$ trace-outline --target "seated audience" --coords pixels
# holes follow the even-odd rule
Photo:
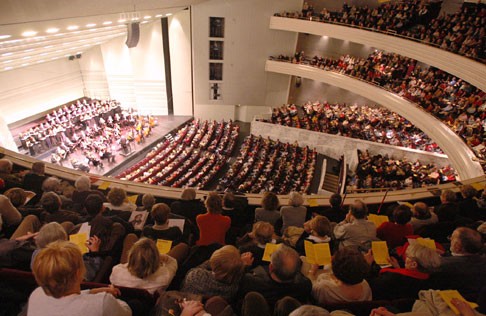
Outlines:
[[[400,298],[416,297],[420,290],[429,289],[431,285],[429,282],[430,275],[438,269],[440,265],[440,256],[435,250],[417,243],[407,246],[406,255],[406,260],[402,269],[398,262],[394,257],[390,257],[391,268],[384,268],[380,270],[378,276],[369,280],[373,295],[373,299],[378,300],[386,299],[390,300]]]
[[[0,178],[3,179],[4,183],[4,188],[5,190],[10,188],[17,187],[21,187],[22,183],[22,176],[21,174],[13,173],[13,162],[6,158],[1,158],[0,161]]]
[[[74,224],[78,224],[82,222],[83,218],[77,213],[72,211],[66,210],[61,210],[61,199],[59,195],[53,192],[45,192],[40,201],[43,211],[40,217],[41,221],[46,223],[51,222],[57,222],[61,224],[64,222],[70,222]]]
[[[261,207],[255,209],[255,221],[264,221],[269,223],[274,227],[276,223],[280,218],[281,216],[279,212],[278,213],[279,201],[277,195],[271,192],[264,192],[261,203]]]
[[[363,201],[357,200],[350,206],[350,209],[344,220],[336,225],[334,229],[334,236],[340,243],[340,248],[344,247],[353,246],[357,247],[371,241],[376,240],[376,228],[374,224],[366,219],[368,212],[366,204]]]
[[[329,221],[333,222],[338,223],[344,220],[346,216],[347,212],[342,208],[342,198],[340,194],[335,193],[334,192],[329,199],[329,203],[331,204],[331,207],[326,209],[322,212],[320,212],[320,215],[322,215],[326,217]]]
[[[291,192],[289,196],[288,206],[282,206],[280,210],[280,214],[283,223],[282,228],[282,234],[286,228],[291,226],[302,227],[305,221],[307,213],[307,207],[303,206],[304,200],[303,196],[297,192]]]
[[[12,189],[11,189],[4,193],[7,195],[0,194],[0,217],[3,222],[0,227],[4,226],[7,227],[13,227],[17,225],[21,222],[22,218],[21,214],[18,210],[12,203],[8,196],[14,197],[15,192],[12,192]],[[25,195],[21,194],[21,199]]]
[[[187,188],[182,191],[180,200],[174,202],[170,205],[172,213],[183,216],[189,219],[194,223],[196,222],[196,217],[201,214],[204,214],[204,204],[198,199],[196,199],[196,191],[191,188]]]
[[[441,204],[435,207],[434,211],[437,215],[440,222],[448,222],[456,220],[459,215],[459,210],[458,206],[456,202],[456,194],[451,190],[442,190],[440,197]]]
[[[307,301],[312,289],[312,285],[311,281],[300,273],[301,263],[299,255],[294,249],[284,245],[280,245],[272,254],[270,263],[267,267],[259,266],[244,275],[240,287],[238,296],[241,300],[250,292],[257,292],[263,295],[269,306],[274,306],[277,301],[287,296],[291,297],[303,303]]]
[[[268,263],[262,260],[265,249],[267,243],[276,243],[276,239],[273,239],[274,231],[274,227],[270,223],[263,221],[259,221],[253,224],[252,231],[239,240],[238,243],[240,244],[239,249],[241,253],[251,252],[254,260],[251,269],[261,265],[268,265]]]
[[[127,201],[127,195],[125,190],[121,188],[115,187],[108,192],[107,198],[108,202],[104,203],[104,206],[112,211],[116,211],[131,212],[136,210],[136,205],[132,203]]]
[[[213,253],[208,261],[197,267],[190,270],[187,274],[182,284],[181,291],[196,294],[203,295],[208,297],[215,296],[220,296],[230,302],[234,299],[239,287],[240,280],[244,273],[245,265],[251,265],[252,259],[250,252],[242,254],[233,246],[228,245],[217,250]]]
[[[322,273],[316,279],[313,273],[308,274],[313,283],[312,290],[312,295],[317,302],[323,305],[359,301],[367,301],[371,300],[372,296],[371,288],[365,278],[369,272],[370,268],[363,255],[360,251],[354,248],[345,247],[337,251],[332,258],[332,275],[328,273]],[[315,271],[316,267],[311,270]]]
[[[23,180],[22,184],[22,188],[26,190],[35,192],[39,197],[42,193],[42,186],[43,182],[47,177],[45,174],[45,163],[40,161],[32,163],[31,171],[25,174]]]
[[[412,212],[412,217],[410,223],[415,233],[419,232],[421,228],[425,226],[434,224],[438,222],[438,218],[436,214],[430,211],[426,203],[422,202],[418,202],[413,205]]]
[[[167,240],[171,240],[174,246],[181,242],[182,238],[182,233],[179,228],[174,226],[172,227],[169,226],[169,215],[171,210],[167,204],[163,203],[158,203],[153,206],[150,214],[155,223],[154,225],[148,225],[144,226],[142,233],[143,236],[154,240],[161,239]]]
[[[164,290],[168,287],[176,273],[178,267],[177,260],[168,255],[161,255],[158,250],[154,241],[146,238],[142,238],[133,245],[128,254],[128,262],[119,264],[113,268],[110,278],[110,282],[114,285],[144,289],[152,294],[158,290]]]
[[[313,243],[330,243],[332,234],[331,224],[325,216],[318,215],[313,218],[305,223],[304,224],[304,231],[297,242],[295,248],[301,255],[305,255],[305,248],[304,244],[306,240]]]
[[[81,252],[77,246],[67,241],[57,241],[46,246],[36,257],[33,264],[33,272],[39,286],[30,296],[28,304],[27,315],[31,316],[40,315],[58,315],[66,313],[68,310],[70,315],[76,315],[80,316],[91,315],[98,315],[100,316],[110,314],[122,316],[125,315],[132,315],[130,307],[125,302],[118,300],[114,297],[120,294],[119,290],[113,287],[99,288],[89,290],[81,291],[80,286],[85,274],[85,269]]]
[[[409,207],[405,205],[398,205],[393,212],[392,221],[386,222],[380,225],[376,230],[377,236],[380,239],[387,242],[389,249],[392,249],[403,245],[406,241],[406,236],[413,235],[413,228],[409,222],[411,218],[412,214]]]
[[[74,184],[76,190],[72,194],[73,208],[75,211],[82,212],[84,211],[86,198],[91,194],[96,194],[100,196],[105,203],[106,199],[102,192],[98,190],[91,190],[91,182],[88,176],[83,175],[77,178]]]
[[[209,245],[214,243],[218,243],[225,246],[225,236],[231,225],[231,220],[229,217],[221,215],[222,211],[222,198],[215,192],[211,192],[207,197],[205,201],[205,205],[208,213],[198,215],[196,219],[200,234],[200,239],[195,243],[198,245]]]
[[[474,221],[482,220],[486,219],[486,217],[483,210],[480,210],[475,199],[478,192],[473,186],[469,185],[462,185],[461,188],[461,192],[462,200],[458,201],[459,214],[463,217],[465,217]]]

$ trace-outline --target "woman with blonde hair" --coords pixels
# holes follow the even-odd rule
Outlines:
[[[228,245],[216,250],[212,255],[208,261],[197,267],[190,270],[184,279],[181,291],[196,294],[208,296],[220,296],[229,302],[234,299],[239,287],[240,280],[244,273],[244,265],[250,265],[252,261],[252,257],[250,253],[245,253],[241,255],[239,251],[233,246]]]
[[[244,236],[238,243],[240,245],[239,249],[241,253],[251,252],[253,256],[254,260],[251,268],[254,268],[260,265],[268,265],[269,263],[262,260],[265,249],[267,243],[276,243],[276,239],[273,239],[274,233],[274,228],[269,222],[259,221],[255,223],[254,222],[252,231]]]
[[[176,273],[178,265],[176,259],[164,254],[160,254],[153,240],[146,238],[142,238],[133,245],[128,254],[128,262],[119,264],[114,267],[110,276],[110,281],[113,285],[138,288],[147,290],[151,294],[160,289],[164,290],[168,287]]]
[[[282,234],[285,230],[285,229],[291,226],[299,227],[303,227],[306,217],[307,211],[307,207],[303,206],[304,200],[303,196],[299,193],[294,191],[289,194],[288,206],[282,206],[280,210],[280,214],[282,218],[283,225],[282,226]]]
[[[67,313],[74,316],[83,316],[88,315],[97,316],[112,315],[127,316],[132,315],[131,309],[125,302],[118,300],[114,297],[120,294],[119,290],[113,287],[107,287],[81,291],[81,283],[85,274],[85,269],[81,252],[79,248],[74,244],[66,241],[56,241],[46,246],[36,257],[33,264],[33,272],[39,287],[30,295],[27,312],[27,316],[63,315]]]

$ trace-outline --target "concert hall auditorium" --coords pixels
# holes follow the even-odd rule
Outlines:
[[[215,316],[426,315],[486,315],[486,6],[484,0],[118,0],[96,1],[2,0],[0,10],[0,316],[95,315]]]

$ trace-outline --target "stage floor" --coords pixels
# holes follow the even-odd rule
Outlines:
[[[137,144],[135,141],[131,142],[132,153],[127,156],[121,155],[122,151],[119,147],[119,151],[115,153],[114,161],[110,163],[107,159],[103,160],[103,168],[90,165],[90,173],[100,175],[109,175],[113,174],[113,170],[118,168],[121,165],[126,165],[129,161],[137,158],[141,159],[140,153],[145,152],[159,142],[160,139],[188,121],[192,120],[192,116],[156,116],[159,124],[153,128],[150,136],[141,144]],[[68,155],[68,156],[62,163],[63,166],[70,168],[72,167],[70,162],[73,158],[80,162],[84,162],[86,158],[81,149],[78,148]],[[45,152],[35,157],[36,158],[50,163],[51,151]]]

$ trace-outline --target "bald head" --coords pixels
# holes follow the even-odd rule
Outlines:
[[[277,249],[271,256],[270,271],[274,279],[278,282],[288,282],[292,281],[300,269],[301,265],[301,261],[298,253],[293,249],[289,247],[282,244]]]

